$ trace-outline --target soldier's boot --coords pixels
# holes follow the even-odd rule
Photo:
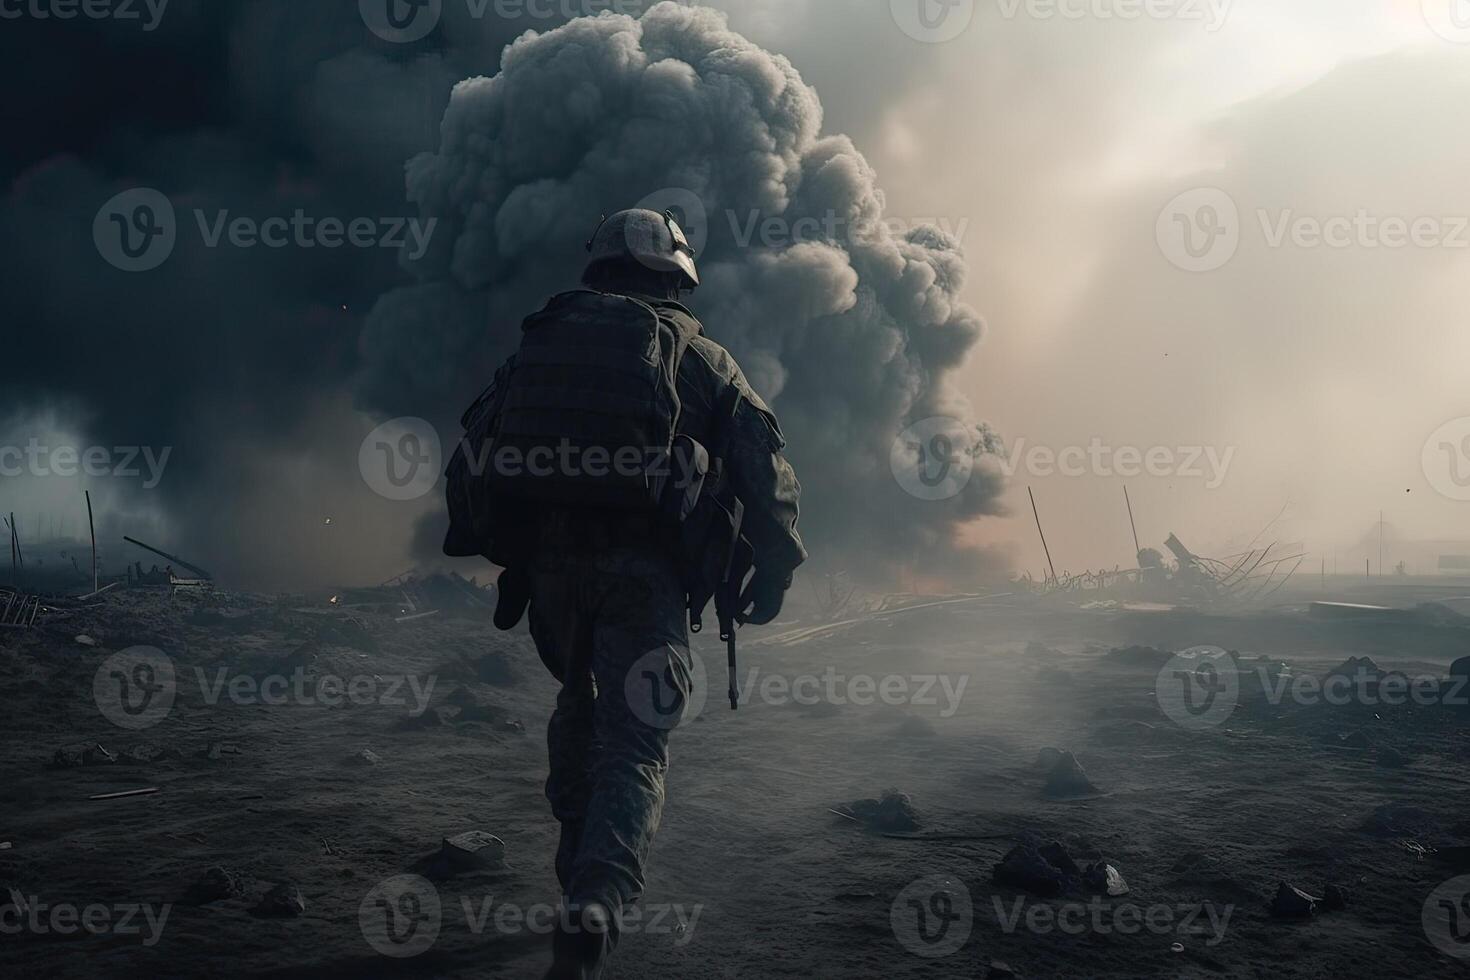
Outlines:
[[[543,980],[597,980],[601,977],[611,952],[612,920],[607,908],[597,903],[591,903],[578,909],[564,905],[553,938],[553,963]]]

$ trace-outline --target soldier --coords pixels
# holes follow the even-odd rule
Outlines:
[[[589,244],[582,289],[558,295],[523,325],[523,344],[464,418],[467,434],[449,472],[451,528],[444,550],[451,555],[482,554],[503,567],[496,621],[503,630],[516,624],[529,603],[530,629],[542,661],[562,685],[548,731],[550,772],[545,791],[562,831],[555,864],[564,902],[549,979],[598,977],[617,940],[619,917],[644,888],[644,870],[663,805],[671,699],[681,711],[692,686],[689,622],[719,583],[702,581],[710,565],[729,567],[731,542],[749,541],[755,568],[743,591],[738,580],[728,602],[738,623],[767,624],[779,614],[795,568],[807,557],[796,528],[800,487],[784,456],[782,429],[728,352],[704,335],[700,321],[677,299],[700,284],[693,251],[672,213],[629,209],[602,221]]]

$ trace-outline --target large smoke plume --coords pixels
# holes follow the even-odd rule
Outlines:
[[[847,137],[822,134],[821,102],[786,58],[768,53],[727,28],[723,13],[666,2],[636,18],[607,14],[521,37],[506,49],[498,73],[458,83],[444,115],[439,151],[418,156],[408,165],[408,193],[423,218],[438,220],[434,250],[410,267],[420,282],[382,297],[365,326],[359,393],[376,410],[395,412],[426,408],[442,418],[470,396],[517,341],[519,318],[574,280],[597,215],[636,203],[679,211],[699,244],[704,285],[691,301],[713,337],[733,351],[753,384],[782,417],[806,496],[802,525],[819,555],[881,555],[877,568],[918,560],[927,570],[953,567],[955,526],[994,508],[999,479],[983,459],[997,442],[948,378],[982,336],[980,317],[959,299],[967,268],[957,242],[937,227],[888,220],[876,174]],[[938,415],[955,421],[944,426],[962,466],[980,462],[946,500],[919,500],[905,492],[891,470],[895,443],[904,427]]]
[[[117,20],[16,20],[0,33],[0,59],[18,118],[0,162],[0,275],[7,302],[6,347],[0,354],[0,444],[23,444],[34,435],[79,445],[172,447],[168,471],[152,490],[133,480],[92,481],[101,538],[113,569],[126,532],[188,555],[232,583],[269,589],[383,578],[438,551],[431,498],[410,506],[377,498],[357,472],[358,445],[378,417],[422,415],[452,439],[458,414],[513,345],[520,318],[575,281],[596,216],[654,195],[702,216],[704,286],[691,301],[713,337],[730,347],[782,417],[806,492],[802,527],[823,567],[955,569],[977,557],[954,544],[957,526],[996,507],[995,469],[979,465],[960,494],[935,502],[909,496],[889,472],[894,439],[908,422],[939,414],[960,419],[958,452],[986,451],[993,439],[946,377],[978,340],[980,320],[957,300],[966,268],[956,243],[934,227],[881,225],[886,206],[871,168],[845,137],[821,135],[821,104],[790,64],[730,32],[718,12],[669,2],[636,17],[603,15],[562,24],[472,17],[466,4],[446,3],[437,30],[415,44],[391,44],[366,28],[355,5],[228,0],[172,7],[153,32]],[[300,209],[318,218],[396,217],[416,209],[440,220],[427,254],[404,270],[390,249],[208,248],[195,228],[194,210],[264,219]],[[148,273],[119,272],[99,256],[90,231],[103,201],[138,186],[161,190],[179,213],[179,240],[166,264]],[[86,520],[79,486],[7,477],[0,508],[16,510],[24,527]],[[780,219],[798,240],[761,233],[767,219]],[[67,84],[81,77],[109,77],[106,88]]]

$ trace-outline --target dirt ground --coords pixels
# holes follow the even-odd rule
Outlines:
[[[1150,641],[1146,617],[1072,611],[1006,597],[931,607],[804,634],[799,620],[745,632],[741,667],[749,696],[737,713],[725,704],[723,649],[711,637],[697,646],[710,680],[705,708],[673,734],[667,805],[639,925],[627,931],[611,977],[984,977],[999,960],[1024,977],[1450,977],[1470,973],[1470,963],[1437,948],[1422,918],[1434,890],[1469,869],[1456,865],[1470,841],[1470,709],[1444,704],[1274,703],[1242,682],[1239,707],[1207,728],[1179,724],[1160,710],[1157,654],[1107,655],[1115,645]],[[51,918],[0,934],[0,973],[41,977],[347,976],[538,977],[549,961],[549,940],[537,913],[555,902],[554,827],[544,800],[544,727],[555,690],[523,632],[501,635],[483,620],[352,615],[315,601],[135,590],[0,640],[0,843],[0,883],[53,910],[94,911],[94,931]],[[1287,660],[1296,676],[1321,676],[1354,653],[1411,675],[1444,675],[1449,662],[1339,645],[1311,649],[1311,633],[1290,634],[1291,655],[1262,642],[1258,616],[1202,618],[1194,642]],[[1098,900],[1075,883],[1047,898],[993,882],[994,865],[1020,840],[1059,841],[1080,864],[1105,859],[1127,879],[1128,895]],[[172,707],[146,727],[122,727],[93,685],[115,653],[140,645],[164,651],[176,672]],[[437,915],[412,907],[432,941],[404,950],[363,926],[382,914],[383,884],[409,874],[430,882]],[[909,794],[921,825],[911,836],[885,836],[831,810],[892,788]],[[446,834],[485,830],[506,842],[505,868],[452,874],[432,859]],[[1066,799],[1047,796],[1037,753],[1050,746],[1073,752],[1099,793]],[[1348,907],[1288,921],[1269,910],[1281,881],[1320,897],[1328,883],[1348,889]],[[261,914],[261,895],[283,881],[298,886],[306,910],[290,917]],[[242,892],[202,903],[192,888],[215,865],[235,876]],[[309,683],[264,705],[260,680],[297,671]],[[358,683],[356,694],[322,704],[322,676]],[[154,794],[93,801],[91,795],[157,787]],[[1181,623],[1157,620],[1177,651]]]

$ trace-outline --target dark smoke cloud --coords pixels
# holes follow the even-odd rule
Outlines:
[[[382,297],[365,326],[359,394],[383,412],[428,405],[439,418],[467,400],[517,341],[519,319],[553,290],[570,286],[597,215],[639,202],[680,207],[704,243],[700,261],[705,282],[692,301],[713,336],[732,350],[754,384],[782,416],[808,497],[803,523],[818,554],[878,553],[894,561],[953,564],[955,525],[994,510],[1000,480],[983,459],[960,494],[939,503],[907,497],[889,470],[894,441],[907,424],[941,414],[959,419],[966,443],[957,451],[983,458],[997,442],[948,378],[980,339],[983,323],[958,297],[967,271],[957,243],[935,227],[890,228],[874,171],[847,137],[821,135],[822,105],[790,62],[733,33],[717,11],[665,2],[637,17],[605,15],[522,37],[506,50],[497,74],[468,79],[456,86],[443,121],[441,147],[412,160],[407,191],[423,217],[440,222],[434,251],[410,267],[421,283]],[[741,241],[772,218],[783,231]]]
[[[0,438],[21,442],[46,416],[87,444],[173,446],[167,478],[151,492],[124,480],[92,485],[107,541],[141,529],[242,585],[286,587],[388,576],[438,546],[432,526],[411,527],[421,510],[377,499],[357,475],[357,448],[374,415],[423,415],[450,436],[460,410],[511,346],[520,317],[574,280],[595,216],[671,186],[692,190],[707,211],[706,286],[694,300],[714,336],[729,345],[782,414],[808,494],[803,526],[821,555],[858,539],[900,559],[950,556],[953,525],[993,509],[997,482],[983,466],[960,497],[934,504],[908,498],[889,475],[888,452],[902,423],[931,414],[972,415],[944,377],[978,339],[980,321],[956,300],[965,269],[956,245],[934,229],[866,229],[779,247],[738,248],[725,215],[875,217],[885,210],[871,170],[845,138],[821,136],[821,106],[790,65],[728,32],[713,12],[667,5],[643,16],[586,19],[508,44],[535,22],[473,17],[451,2],[434,34],[413,45],[390,44],[367,31],[353,3],[174,1],[156,32],[112,21],[11,21],[0,35],[0,67],[15,121],[0,157],[0,286],[5,296],[5,347],[0,353]],[[205,249],[193,227],[193,208],[263,218],[300,209],[318,217],[394,217],[417,210],[443,220],[428,254],[405,270],[390,249]],[[90,237],[95,212],[113,194],[142,185],[164,191],[180,213],[180,242],[165,266],[147,274],[124,274],[103,262]],[[0,494],[34,501],[11,484]],[[992,438],[974,425],[977,447]]]

